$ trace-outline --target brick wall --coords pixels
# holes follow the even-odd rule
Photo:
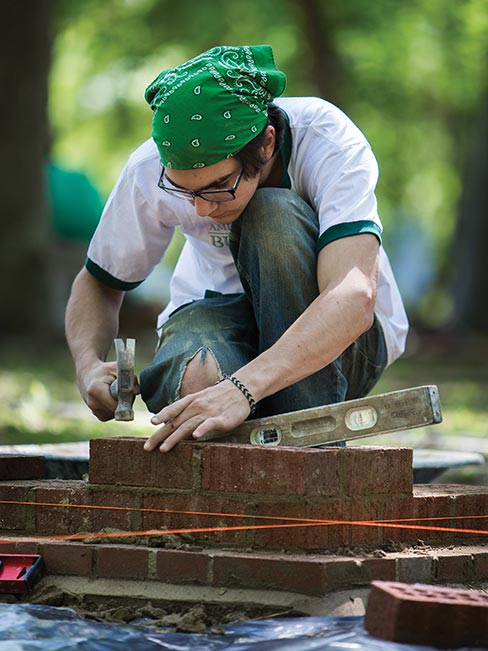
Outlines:
[[[276,448],[184,442],[168,455],[144,452],[142,439],[117,438],[93,440],[91,444],[90,481],[39,480],[43,462],[30,463],[27,478],[21,463],[4,469],[5,480],[0,482],[0,553],[42,553],[49,574],[72,575],[94,578],[124,578],[180,584],[283,590],[315,596],[354,586],[367,586],[371,580],[435,583],[474,583],[488,580],[488,552],[486,546],[449,548],[453,542],[473,543],[482,537],[455,531],[462,528],[486,531],[488,510],[488,487],[456,486],[412,486],[412,453],[410,449],[361,447],[317,449]],[[341,548],[357,545],[376,547],[427,540],[426,553],[382,553],[351,557],[337,555]],[[53,535],[99,534],[97,539],[54,541]],[[453,528],[449,532],[415,529],[420,517],[423,524]],[[155,535],[124,537],[122,533],[152,531]],[[207,527],[244,527],[227,531],[201,531]],[[440,550],[430,546],[444,544]]]
[[[67,575],[94,578],[126,578],[182,585],[186,584],[233,588],[274,589],[309,595],[321,595],[338,590],[366,586],[373,580],[379,580],[441,584],[479,584],[488,581],[488,552],[484,546],[465,547],[464,553],[446,548],[433,550],[429,556],[407,552],[390,553],[380,558],[363,556],[353,557],[322,555],[308,555],[259,552],[249,553],[213,548],[197,551],[163,549],[122,544],[97,544],[70,542],[7,542],[3,540],[2,553],[41,553],[49,575]]]
[[[350,545],[380,545],[386,542],[453,541],[459,538],[456,533],[386,526],[390,523],[401,525],[400,518],[413,528],[418,518],[442,518],[421,524],[457,528],[486,529],[488,522],[469,517],[488,513],[488,488],[429,486],[412,488],[412,453],[411,449],[362,447],[317,449],[263,448],[245,445],[181,443],[167,455],[143,452],[143,440],[135,438],[110,438],[91,441],[90,481],[0,481],[0,529],[6,532],[42,536],[110,531],[191,530],[175,536],[182,545],[222,545],[229,548],[302,552],[331,550]],[[240,530],[218,531],[196,531],[214,527],[244,527]],[[32,504],[2,504],[2,500]],[[326,521],[321,523],[306,522],[302,519]],[[82,505],[74,508],[53,505]],[[367,523],[385,521],[384,525]]]

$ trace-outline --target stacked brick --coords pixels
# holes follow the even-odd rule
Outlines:
[[[419,556],[413,552],[392,553],[380,558],[363,556],[351,557],[322,554],[307,555],[266,552],[247,552],[211,547],[198,551],[155,548],[130,544],[52,541],[19,541],[2,539],[1,553],[42,554],[49,575],[66,575],[93,578],[109,578],[154,581],[171,584],[266,590],[279,590],[319,597],[333,591],[365,587],[372,581],[387,581],[473,584],[486,582],[488,578],[488,551],[481,545],[467,548],[462,564],[457,562],[456,554],[447,549],[440,549],[427,556]],[[453,566],[446,565],[442,561],[451,554]]]
[[[170,454],[145,453],[141,438],[111,438],[91,441],[90,481],[18,481],[0,482],[0,529],[20,534],[61,535],[98,532],[109,529],[121,531],[178,530],[187,542],[199,545],[223,545],[240,549],[285,550],[289,552],[324,551],[352,545],[380,545],[386,542],[453,541],[457,539],[456,528],[487,529],[487,518],[472,518],[488,513],[488,487],[412,486],[412,453],[410,449],[361,447],[319,449],[265,448],[244,445],[180,443]],[[6,504],[1,501],[26,502],[31,504]],[[55,506],[56,504],[79,505],[74,508]]]
[[[43,471],[39,461],[14,480],[11,467],[0,483],[0,553],[41,553],[50,574],[154,580],[170,583],[282,590],[313,595],[367,584],[373,580],[413,582],[479,582],[488,579],[488,551],[481,545],[461,553],[448,550],[447,545],[467,538],[458,528],[487,531],[488,519],[475,517],[488,513],[488,488],[459,486],[412,486],[412,453],[411,449],[362,447],[314,449],[278,448],[184,442],[169,454],[145,453],[141,438],[114,438],[92,440],[89,481],[38,480]],[[390,541],[413,542],[420,540],[444,545],[444,549],[424,555],[403,553],[351,557],[340,556],[340,548],[363,544],[375,548]],[[468,542],[475,544],[477,536],[469,535]],[[54,536],[73,537],[55,541]],[[83,537],[93,533],[96,539]],[[428,524],[432,529],[418,529]]]

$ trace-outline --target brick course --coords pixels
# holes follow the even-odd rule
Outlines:
[[[130,486],[143,486],[161,488],[181,488],[191,489],[193,484],[193,451],[196,445],[191,442],[182,442],[169,454],[163,454],[158,452],[148,453],[143,450],[144,440],[140,438],[121,437],[94,439],[90,441],[90,457],[89,474],[90,484],[106,484]]]
[[[0,481],[10,480],[37,479],[43,479],[45,476],[45,458],[42,456],[32,456],[8,454],[0,455]]]
[[[0,527],[5,532],[42,536],[114,531],[128,532],[189,529],[187,533],[174,533],[172,543],[289,552],[320,552],[358,545],[376,546],[389,542],[454,541],[460,538],[455,533],[424,530],[423,525],[485,527],[487,519],[471,518],[488,512],[488,487],[433,486],[411,487],[411,451],[399,448],[380,448],[282,449],[222,444],[183,442],[167,455],[143,452],[143,439],[112,438],[92,440],[91,481],[30,481],[0,482]],[[450,558],[441,558],[422,575],[431,577],[435,571],[456,576],[465,571]],[[486,574],[486,561],[470,566],[474,577]],[[38,505],[2,504],[1,500],[32,501]],[[82,508],[47,506],[42,503],[76,505]],[[409,568],[401,568],[401,577],[408,576]],[[321,523],[305,522],[299,519],[331,521]],[[390,522],[397,523],[399,528],[387,527]],[[214,531],[197,531],[206,528],[222,529]]]
[[[468,548],[458,556],[463,559],[456,564],[456,553],[447,549],[434,550],[433,554],[439,558],[451,557],[453,565],[437,564],[437,570],[434,574],[435,558],[406,552],[387,554],[383,557],[367,556],[349,557],[320,554],[309,555],[262,552],[249,553],[211,548],[199,551],[160,549],[136,545],[99,543],[95,545],[70,542],[42,542],[38,544],[12,541],[1,546],[2,553],[42,553],[49,575],[72,575],[93,578],[126,578],[177,584],[193,584],[227,588],[247,588],[280,590],[315,596],[353,587],[366,587],[374,580],[445,584],[453,581],[452,567],[457,566],[456,582],[469,584],[472,579],[471,565],[463,561],[469,556],[477,567],[486,560],[487,552],[483,546]]]
[[[90,483],[161,488],[197,490],[216,492],[321,497],[362,497],[375,494],[412,494],[412,450],[403,448],[356,447],[338,448],[280,448],[217,443],[204,444],[184,440],[168,454],[146,453],[143,449],[144,439],[116,437],[90,441]]]
[[[267,494],[271,495],[316,496],[339,496],[339,449],[322,450],[318,449],[307,450],[295,448],[261,448],[249,445],[229,445],[207,445],[202,452],[202,489],[213,491]]]

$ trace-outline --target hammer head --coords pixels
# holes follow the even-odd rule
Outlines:
[[[127,339],[125,345],[122,339],[114,339],[117,359],[117,378],[110,387],[110,391],[113,398],[117,400],[118,404],[114,416],[116,421],[131,421],[135,418],[132,406],[135,398],[134,389],[135,345],[135,339]]]

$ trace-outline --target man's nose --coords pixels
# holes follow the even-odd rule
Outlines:
[[[217,205],[216,202],[210,202],[198,196],[194,198],[193,203],[196,212],[198,216],[202,217],[209,216],[215,209]]]

